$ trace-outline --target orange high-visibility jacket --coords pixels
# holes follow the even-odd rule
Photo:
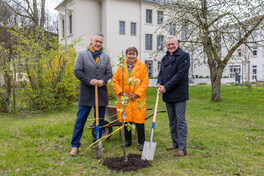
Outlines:
[[[135,64],[130,75],[130,81],[132,78],[132,86],[129,87],[128,80],[129,82],[129,77],[127,65],[127,63],[125,60],[124,71],[124,92],[131,95],[133,93],[138,95],[139,97],[135,100],[137,101],[130,101],[127,106],[125,110],[125,122],[132,122],[141,124],[145,122],[146,110],[146,92],[148,85],[148,80],[149,82],[147,69],[145,64],[137,59]],[[120,93],[122,93],[122,67],[119,66],[116,72],[113,77],[113,87],[116,94],[119,100],[120,100],[121,96]],[[118,119],[121,123],[122,122],[121,115],[122,115],[121,108],[121,104],[117,102],[117,111]],[[140,110],[138,109],[139,105],[137,102],[139,99],[141,102],[145,102]],[[133,82],[136,78],[140,81],[134,86]]]

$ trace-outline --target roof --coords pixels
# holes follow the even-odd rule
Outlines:
[[[72,0],[63,0],[59,5],[54,8],[57,10],[59,9],[57,8],[59,8],[67,3],[71,1]]]
[[[64,5],[66,4],[70,1],[72,0],[64,0],[56,7],[55,8],[57,11],[58,9],[59,8]],[[150,2],[154,3],[158,3],[162,1],[163,0],[135,0],[137,1]]]
[[[158,3],[162,1],[163,0],[140,0],[142,1],[149,2]]]

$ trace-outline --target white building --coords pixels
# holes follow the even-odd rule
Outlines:
[[[78,45],[77,50],[84,49],[89,45],[91,36],[97,32],[101,32],[105,35],[104,43],[104,47],[111,57],[113,64],[117,64],[119,54],[124,51],[129,47],[134,46],[138,49],[139,53],[138,59],[146,63],[149,72],[149,76],[157,76],[161,57],[165,53],[160,54],[154,58],[151,56],[152,52],[162,45],[164,36],[155,34],[155,32],[159,24],[163,22],[163,12],[159,12],[155,10],[155,1],[148,2],[148,0],[71,0],[65,0],[55,8],[59,13],[59,38],[61,42],[69,44],[81,37],[83,45]]]
[[[107,53],[109,53],[112,59],[112,64],[116,66],[118,59],[118,55],[128,47],[135,46],[139,52],[138,58],[142,61],[146,63],[149,72],[149,76],[156,77],[158,73],[161,63],[161,59],[165,52],[165,48],[157,55],[153,56],[153,52],[157,51],[158,47],[160,49],[164,41],[165,36],[169,34],[174,35],[175,31],[172,26],[168,31],[163,31],[161,36],[156,30],[166,18],[162,11],[157,11],[155,5],[160,0],[65,0],[55,8],[59,13],[59,36],[60,42],[70,44],[82,37],[82,44],[78,45],[76,49],[78,50],[87,48],[90,43],[91,36],[97,32],[101,32],[105,35],[104,43],[104,47]],[[264,50],[262,46],[262,53],[260,50],[261,48],[257,48],[257,56],[253,55],[250,61],[250,81],[255,80],[255,74],[258,80],[263,79],[264,71]],[[230,62],[226,67],[223,76],[233,78],[237,70],[243,77],[241,75],[241,81],[245,81],[247,73],[245,63],[241,57],[239,57]],[[192,64],[190,70],[190,78],[209,77],[210,73],[207,65],[205,64],[200,65]],[[190,53],[191,61],[192,63],[192,53]]]
[[[234,59],[230,60],[228,64],[225,69],[224,76],[232,78],[233,77],[235,77],[236,73],[239,75],[240,82],[249,81],[253,82],[260,81],[264,81],[264,42],[260,42],[263,43],[257,45],[253,43],[249,44],[247,44],[251,47],[249,48],[245,45],[241,45],[233,55]],[[258,34],[262,31],[255,31],[249,39],[251,41],[263,41],[263,36]]]

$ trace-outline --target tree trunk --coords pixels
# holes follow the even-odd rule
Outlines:
[[[125,123],[124,125],[125,117],[124,119],[125,113],[125,107],[124,109],[123,105],[121,105],[122,107],[122,126],[123,124],[122,133],[122,139],[123,145],[122,145],[124,157],[124,162],[127,162],[128,160],[127,153],[126,155],[125,142]],[[124,89],[124,68],[122,68],[122,95],[123,97]]]
[[[7,112],[11,112],[10,107],[10,103],[11,87],[11,79],[12,79],[10,75],[9,76],[8,71],[5,71],[4,78],[4,83],[5,91],[2,95],[3,104],[4,106],[4,110],[2,111]]]
[[[40,27],[44,28],[45,20],[45,0],[41,0],[41,14],[40,23]]]
[[[13,90],[12,88],[13,92],[13,110],[17,109],[16,108],[16,92],[15,94],[16,88],[16,72],[17,74],[16,70],[16,66],[13,61],[13,70],[14,68],[13,80],[12,84]]]
[[[122,133],[122,143],[123,143],[122,147],[124,156],[124,162],[127,162],[128,160],[127,153],[126,155],[125,142],[125,126],[123,117],[124,113],[123,111],[122,116],[122,126],[123,124]]]
[[[31,15],[33,15],[32,19],[34,23],[34,28],[37,28],[39,25],[39,18],[38,13],[37,0],[33,0],[33,14]]]
[[[211,86],[212,88],[211,101],[220,101],[221,99],[221,92],[220,87],[221,89],[221,80],[224,67],[217,67],[215,70],[217,71],[212,71],[215,69],[210,69],[211,75]]]
[[[221,85],[221,79],[216,79],[218,80],[211,80],[212,93],[211,96],[211,101],[220,101],[221,99],[221,93],[220,89]]]

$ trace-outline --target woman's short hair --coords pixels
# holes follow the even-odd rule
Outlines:
[[[127,56],[128,52],[133,51],[131,52],[135,52],[138,57],[138,49],[137,51],[136,47],[130,47],[128,48],[127,48],[125,53],[126,53]]]

